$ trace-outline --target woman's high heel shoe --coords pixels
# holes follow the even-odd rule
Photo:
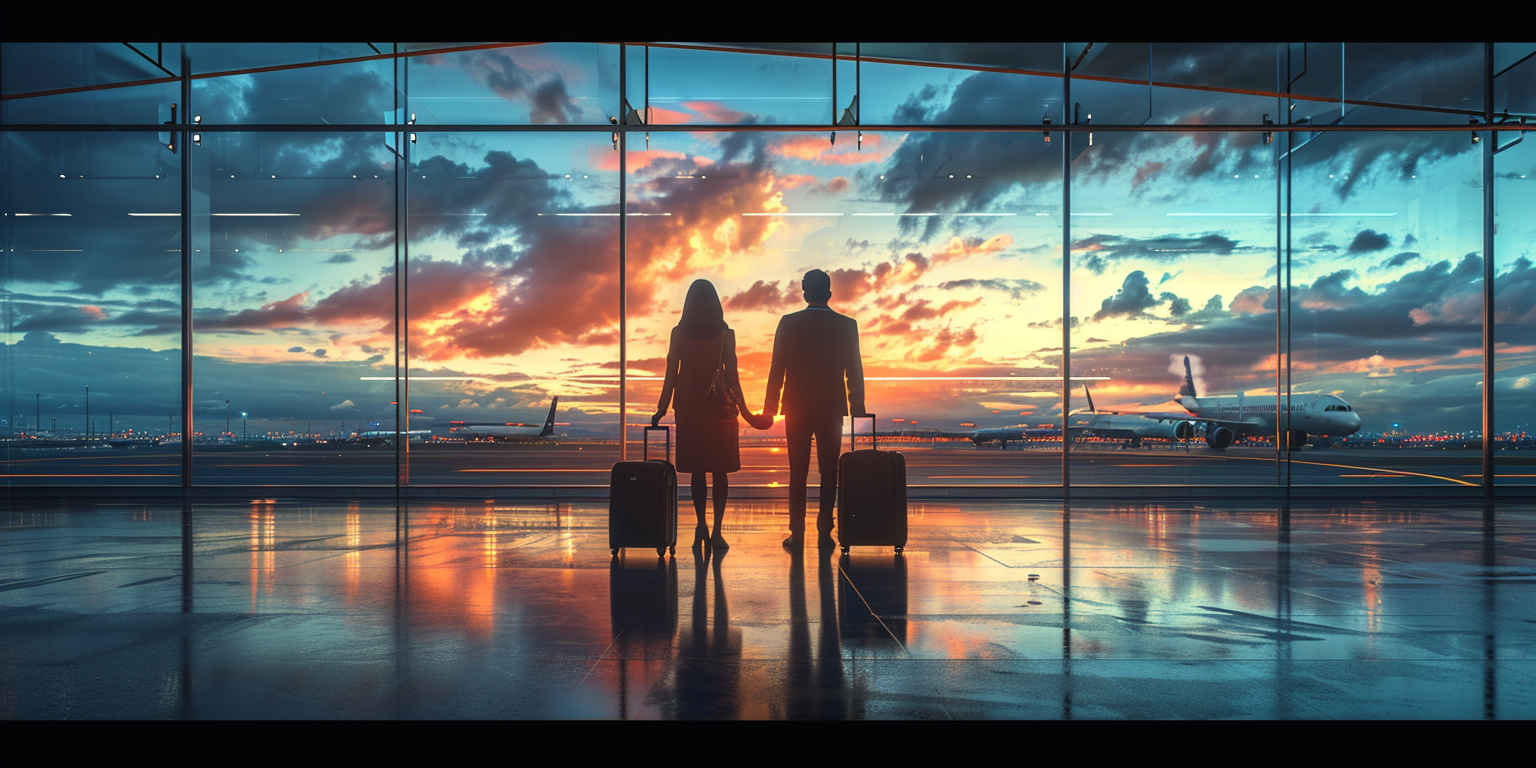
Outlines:
[[[706,525],[700,524],[696,526],[695,539],[692,545],[692,549],[699,549],[704,546],[707,546],[710,542],[710,535]]]
[[[717,530],[710,540],[710,547],[715,550],[720,551],[728,550],[730,546]]]

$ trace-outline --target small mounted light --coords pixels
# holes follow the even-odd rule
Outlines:
[[[1263,143],[1266,145],[1270,145],[1273,140],[1273,132],[1269,131],[1265,131],[1263,134]],[[1263,124],[1267,126],[1269,125],[1273,125],[1270,115],[1267,113],[1263,115]]]
[[[857,147],[860,152],[862,148],[863,138],[862,131],[857,131]]]
[[[412,145],[417,144],[417,136],[414,132],[409,135],[409,140]]]
[[[1050,143],[1050,131],[1042,131],[1044,141],[1045,145]],[[1047,113],[1042,119],[1042,124],[1047,125],[1051,125],[1051,119]]]
[[[1481,139],[1480,135],[1475,130],[1471,134],[1471,142],[1473,145],[1480,143]],[[1469,123],[1474,126],[1479,124],[1479,120],[1475,117],[1469,118]]]
[[[201,137],[201,133],[195,133],[191,135],[194,145],[200,146]]]
[[[201,120],[201,116],[199,115],[195,115],[193,120],[194,124],[200,124]]]

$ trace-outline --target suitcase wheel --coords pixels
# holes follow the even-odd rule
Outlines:
[[[669,553],[673,555],[675,555],[675,545],[673,545],[668,547]]]
[[[611,550],[611,555],[616,557],[619,553],[619,549],[615,548],[614,548],[612,549]]]
[[[900,554],[904,551],[904,547],[900,546],[896,546],[895,549],[895,553]]]
[[[658,547],[656,550],[659,558],[665,556],[667,547]]]
[[[840,548],[843,555],[848,555],[850,550],[849,546],[844,546]]]

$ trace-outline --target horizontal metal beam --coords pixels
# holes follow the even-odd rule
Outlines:
[[[1069,125],[1047,124],[872,124],[855,127],[839,127],[822,124],[691,124],[641,125],[390,124],[372,125],[304,124],[233,125],[200,123],[189,126],[199,133],[280,133],[287,132],[352,133],[635,133],[751,132],[774,133],[837,131],[846,134],[860,131],[869,133],[892,132],[908,133],[983,132],[1005,133],[1052,132],[1082,133],[1103,132],[1181,133],[1243,132],[1256,133],[1280,132],[1472,132],[1520,133],[1536,130],[1536,123],[1522,125],[1517,123],[1487,125],[1407,124],[1268,125],[1258,124],[1089,124]],[[122,132],[165,133],[169,127],[163,124],[96,124],[42,123],[0,125],[0,132]]]

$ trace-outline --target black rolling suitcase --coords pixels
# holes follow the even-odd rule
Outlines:
[[[839,543],[844,554],[853,546],[893,546],[898,553],[903,551],[908,535],[905,458],[900,453],[877,450],[873,413],[870,451],[855,451],[854,430],[850,430],[850,452],[840,455],[838,468],[837,524]]]
[[[609,515],[609,542],[612,555],[617,555],[622,548],[631,547],[655,548],[659,556],[664,556],[669,548],[675,553],[678,495],[676,470],[670,459],[670,427],[646,427],[644,443],[644,460],[619,462],[612,466],[610,478]],[[664,431],[666,438],[666,459],[649,460],[649,439],[651,431]]]

